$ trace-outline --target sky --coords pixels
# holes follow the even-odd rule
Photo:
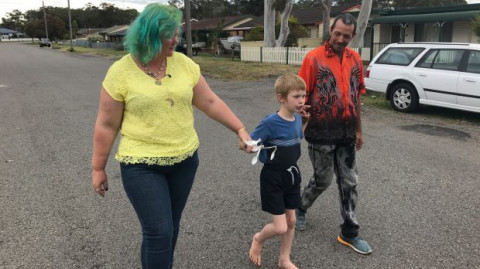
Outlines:
[[[141,12],[146,5],[150,3],[158,2],[163,3],[167,3],[167,0],[70,0],[70,7],[73,9],[83,8],[89,2],[98,7],[100,3],[105,2],[113,4],[117,7],[123,9],[134,8]],[[17,9],[24,13],[28,10],[33,10],[41,8],[42,4],[42,0],[0,0],[0,21],[6,14],[11,12],[16,9]],[[46,7],[47,6],[64,7],[68,7],[68,0],[43,0]]]

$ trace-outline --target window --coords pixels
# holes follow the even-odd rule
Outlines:
[[[427,68],[431,68],[434,60],[437,54],[438,50],[430,50],[430,51],[426,53],[416,66],[417,67]]]
[[[470,55],[469,56],[467,65],[466,72],[476,73],[480,74],[480,51],[470,51]]]
[[[415,26],[414,42],[439,42],[437,41],[446,42],[451,42],[453,34],[453,22],[444,22],[443,25],[438,23],[416,23]]]
[[[433,69],[450,70],[454,71],[458,70],[460,62],[464,53],[464,50],[453,50],[441,49],[437,54],[433,63],[432,67]]]
[[[377,61],[376,63],[383,64],[400,65],[404,66],[408,66],[416,57],[419,54],[425,49],[423,48],[402,48],[397,47],[393,48],[390,48],[383,53]]]

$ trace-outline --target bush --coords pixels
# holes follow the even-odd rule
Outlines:
[[[97,34],[93,35],[91,35],[87,37],[87,40],[90,42],[105,42],[105,39],[101,36]]]
[[[480,38],[480,16],[476,16],[472,22],[472,24],[473,32],[474,32],[476,36]]]
[[[244,40],[247,41],[260,41],[264,40],[264,28],[259,26],[255,26],[257,27],[252,28],[246,36]]]

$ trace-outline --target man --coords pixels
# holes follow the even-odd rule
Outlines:
[[[363,64],[360,56],[347,46],[354,36],[356,29],[355,17],[345,12],[335,18],[330,29],[330,38],[321,46],[307,54],[300,70],[299,75],[305,80],[307,87],[307,102],[310,106],[310,117],[305,132],[305,137],[309,144],[308,148],[309,154],[315,173],[303,191],[301,201],[301,205],[296,212],[297,217],[296,228],[303,231],[306,227],[305,215],[307,209],[312,205],[316,198],[328,188],[335,173],[339,190],[341,205],[341,214],[344,221],[337,239],[340,243],[349,247],[362,254],[371,254],[371,249],[367,242],[358,236],[359,225],[357,221],[355,212],[357,196],[357,178],[355,157],[356,151],[361,149],[363,142],[360,114],[360,103],[359,96],[366,92],[363,77]]]

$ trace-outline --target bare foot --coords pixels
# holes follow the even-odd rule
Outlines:
[[[259,267],[261,266],[261,254],[263,246],[263,243],[260,243],[257,239],[257,237],[259,233],[258,233],[253,236],[251,247],[249,253],[249,258],[251,262],[255,265]]]
[[[293,264],[290,260],[286,260],[288,261],[279,261],[278,268],[281,269],[298,269],[298,267]]]

